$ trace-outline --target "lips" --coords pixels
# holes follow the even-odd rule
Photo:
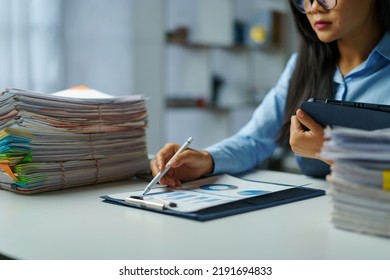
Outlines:
[[[329,28],[329,27],[331,24],[331,22],[329,21],[318,20],[320,21],[316,21],[315,24],[315,28],[318,30],[324,30],[328,28]]]

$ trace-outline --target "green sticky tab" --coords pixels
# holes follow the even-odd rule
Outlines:
[[[29,153],[28,155],[23,158],[22,163],[31,163],[32,161],[32,153]]]

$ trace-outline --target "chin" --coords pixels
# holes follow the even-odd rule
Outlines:
[[[318,38],[321,42],[326,43],[330,43],[335,41],[336,39],[334,37],[324,36],[318,36]]]

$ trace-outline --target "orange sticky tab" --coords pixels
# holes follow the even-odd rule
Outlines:
[[[91,89],[83,85],[78,85],[80,86],[75,86],[70,88],[70,89],[81,90],[87,90]]]
[[[383,174],[383,190],[388,191],[390,191],[390,170],[384,170],[382,174]]]
[[[5,172],[12,178],[15,180],[17,180],[17,178],[15,176],[8,163],[0,163],[0,168]]]

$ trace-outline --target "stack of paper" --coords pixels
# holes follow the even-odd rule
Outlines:
[[[331,139],[325,143],[321,152],[321,157],[335,161],[331,169],[331,174],[327,178],[331,185],[331,191],[333,206],[332,221],[336,226],[341,228],[375,235],[390,236],[390,129],[371,131],[343,128],[336,128],[332,129],[326,129],[326,136]]]
[[[37,93],[15,89],[5,89],[0,96],[0,188],[23,193],[32,193],[73,187],[128,178],[140,171],[146,170],[148,163],[145,134],[147,119],[146,100],[141,96],[86,98],[79,98]]]

